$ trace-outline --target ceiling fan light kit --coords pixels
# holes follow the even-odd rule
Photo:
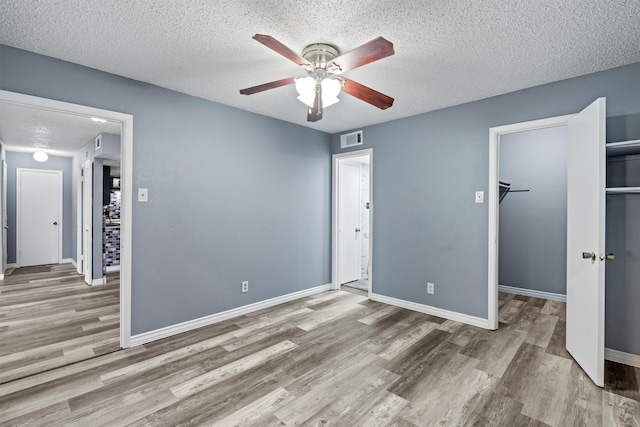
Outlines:
[[[330,106],[340,101],[337,97],[340,92],[343,83],[337,79],[326,77],[319,82],[317,78],[310,76],[305,77],[300,77],[296,79],[296,89],[299,95],[298,99],[309,107],[313,108],[317,87],[319,83],[322,100],[322,105],[325,108]]]
[[[339,102],[338,96],[343,88],[345,93],[360,99],[383,110],[392,106],[394,99],[340,75],[345,72],[355,68],[378,60],[394,54],[393,44],[381,36],[341,55],[336,47],[328,44],[316,43],[309,45],[303,49],[301,56],[271,36],[256,34],[253,38],[278,53],[305,69],[307,76],[287,78],[240,90],[240,94],[249,95],[271,89],[295,83],[298,94],[298,99],[308,107],[307,116],[307,121],[314,122],[322,119],[323,109]]]
[[[313,103],[315,98],[315,90],[316,82],[314,78],[310,76],[306,77],[300,77],[296,79],[296,89],[299,95],[298,98],[299,100],[310,107],[313,107]]]
[[[337,79],[326,78],[322,80],[321,85],[322,101],[325,108],[340,101],[337,97],[340,92],[342,86],[342,82]]]

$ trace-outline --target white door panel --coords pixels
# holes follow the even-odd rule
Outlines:
[[[604,292],[605,264],[600,258],[605,252],[606,153],[605,148],[605,116],[606,98],[599,98],[568,122],[567,222],[567,284],[566,345],[568,351],[598,386],[604,386]],[[583,258],[583,252],[586,256],[592,253],[595,259]]]
[[[7,167],[6,162],[2,159],[2,198],[1,202],[2,204],[2,208],[0,213],[1,217],[2,235],[2,273],[6,269],[7,263],[7,231],[8,227],[7,216]]]
[[[92,197],[93,193],[92,166],[91,160],[87,160],[83,165],[83,196],[82,205],[83,213],[82,217],[83,239],[83,251],[82,256],[83,268],[86,284],[93,284],[92,263],[92,244],[93,203]]]
[[[18,261],[20,266],[29,266],[59,263],[60,257],[61,204],[62,186],[62,173],[58,171],[47,171],[18,169],[18,197],[19,203],[18,210],[19,214],[17,235],[18,239]]]
[[[360,228],[360,168],[357,166],[340,163],[339,168],[339,172],[338,205],[339,209],[338,216],[338,280],[340,284],[358,280],[360,276],[360,239],[361,233]]]

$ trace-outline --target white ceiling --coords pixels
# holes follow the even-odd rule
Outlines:
[[[5,148],[10,151],[33,152],[40,149],[46,151],[49,155],[66,156],[71,156],[76,153],[92,139],[103,132],[121,135],[121,122],[112,122],[98,123],[87,117],[63,113],[37,108],[27,107],[6,102],[0,102],[0,140]]]
[[[349,130],[559,80],[640,61],[640,0],[424,0],[297,1],[289,0],[197,0],[70,0],[66,1],[15,0],[0,2],[0,43],[13,46],[147,82],[239,108],[332,133]],[[322,42],[333,44],[344,53],[380,35],[394,43],[396,55],[345,73],[347,77],[396,98],[394,106],[384,111],[342,93],[340,103],[326,109],[322,121],[306,123],[306,107],[297,100],[293,85],[248,96],[239,95],[240,89],[288,77],[304,75],[301,68],[250,38],[255,33],[270,35],[299,53],[309,43]]]

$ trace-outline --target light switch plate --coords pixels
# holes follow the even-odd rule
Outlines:
[[[475,194],[475,203],[484,203],[484,192],[482,191],[476,191]]]
[[[138,188],[138,202],[148,202],[148,189],[146,188]]]

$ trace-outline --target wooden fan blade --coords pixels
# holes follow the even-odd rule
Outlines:
[[[346,53],[341,55],[330,62],[327,66],[327,70],[329,70],[334,74],[340,74],[350,70],[384,58],[394,54],[393,44],[382,37],[378,37]]]
[[[395,99],[347,78],[341,77],[344,82],[342,89],[342,91],[346,93],[383,110],[392,106]]]
[[[252,38],[298,65],[311,67],[312,69],[316,69],[311,63],[289,48],[274,38],[268,35],[255,34]]]
[[[311,122],[315,122],[321,120],[323,116],[323,111],[321,91],[320,86],[316,91],[313,108],[308,108],[307,117],[307,121]]]
[[[240,90],[240,94],[249,95],[279,87],[284,86],[291,84],[295,82],[295,78],[292,77],[287,78],[275,81],[244,89]]]

